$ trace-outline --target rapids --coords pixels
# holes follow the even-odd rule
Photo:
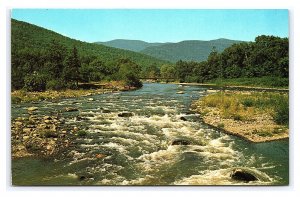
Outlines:
[[[106,94],[75,98],[65,99],[58,102],[47,102],[12,104],[12,118],[20,116],[27,116],[27,106],[34,106],[38,107],[37,113],[44,115],[57,112],[66,107],[76,107],[80,111],[72,112],[61,112],[66,125],[78,127],[87,132],[86,136],[77,138],[73,147],[69,149],[66,158],[56,158],[52,160],[44,160],[36,158],[30,158],[16,159],[12,161],[12,172],[13,184],[18,185],[248,185],[288,185],[289,161],[288,140],[254,144],[233,136],[225,134],[208,126],[201,122],[200,115],[192,113],[189,109],[192,101],[207,94],[206,88],[195,86],[185,86],[179,87],[173,84],[153,84],[145,84],[141,89],[134,91]],[[230,174],[235,167],[245,169],[255,175],[260,180],[246,183],[230,179]],[[183,140],[189,145],[171,145],[174,140]],[[122,112],[131,112],[134,116],[126,117],[117,116]],[[185,94],[175,94],[182,90]]]

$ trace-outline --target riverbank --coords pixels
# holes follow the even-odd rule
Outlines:
[[[29,92],[22,90],[18,90],[11,92],[11,99],[12,103],[29,102],[35,102],[44,100],[48,100],[49,101],[75,97],[84,96],[89,96],[97,94],[101,94],[122,91],[134,90],[138,88],[134,87],[126,86],[124,82],[120,81],[112,81],[114,82],[96,83],[83,83],[79,84],[80,89],[72,90],[73,89],[59,90],[60,91],[53,90],[49,90],[42,92]]]
[[[238,89],[249,90],[266,91],[274,91],[287,92],[290,90],[287,88],[283,88],[285,87],[280,88],[272,87],[265,87],[253,86],[235,85],[223,85],[212,83],[174,83],[180,85],[185,85],[202,86],[207,88],[218,89]]]
[[[12,159],[17,158],[33,156],[34,157],[49,157],[64,153],[61,153],[67,148],[72,145],[74,137],[78,136],[80,133],[79,128],[75,127],[72,128],[64,125],[64,118],[57,116],[38,116],[34,114],[33,108],[29,108],[28,112],[30,116],[26,117],[19,117],[12,121],[11,126],[11,146]]]
[[[288,95],[283,93],[273,93],[249,91],[228,91],[224,92],[219,92],[207,95],[207,96],[193,103],[192,108],[195,111],[201,114],[204,122],[227,133],[241,137],[252,142],[264,142],[288,138],[289,134],[288,123]]]

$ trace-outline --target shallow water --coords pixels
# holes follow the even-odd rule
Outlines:
[[[54,160],[28,159],[17,159],[12,161],[12,170],[13,184],[18,185],[175,185],[242,185],[246,184],[255,185],[268,184],[275,185],[288,184],[288,158],[289,152],[287,140],[256,144],[250,143],[239,138],[222,133],[208,126],[201,122],[198,114],[192,113],[189,109],[191,102],[206,94],[206,89],[198,86],[187,86],[179,87],[173,84],[144,84],[143,88],[135,91],[98,95],[77,98],[65,99],[55,103],[45,101],[33,104],[12,105],[12,117],[27,116],[27,106],[35,106],[39,108],[37,113],[42,114],[58,113],[66,107],[71,106],[79,108],[79,112],[72,112],[62,113],[66,120],[65,124],[79,127],[89,133],[85,138],[76,138],[76,145],[68,153],[69,158],[58,158]],[[259,181],[246,183],[234,181],[230,177],[231,170],[238,167],[245,169],[258,177]],[[187,141],[190,145],[171,145],[173,141],[178,139]],[[119,117],[118,114],[125,111],[134,113],[133,117]],[[79,121],[76,116],[84,117],[84,120]],[[175,94],[179,91],[184,91],[184,94]],[[94,98],[93,102],[87,99]],[[103,157],[97,158],[100,153]]]

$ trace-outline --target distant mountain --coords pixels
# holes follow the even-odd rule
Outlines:
[[[225,48],[230,47],[232,44],[244,42],[243,41],[231,40],[222,38],[222,39],[211,40],[209,41],[189,40],[176,43],[170,43],[157,46],[151,46],[146,48],[140,52],[151,56],[160,59],[173,62],[177,62],[178,60],[193,61],[202,61],[206,60],[214,46],[218,52],[222,52]]]
[[[38,51],[42,52],[48,49],[50,43],[54,40],[62,45],[67,49],[71,49],[76,46],[81,57],[90,58],[100,58],[103,62],[107,62],[113,60],[117,60],[121,58],[128,58],[142,66],[153,65],[151,64],[161,65],[167,63],[167,62],[144,54],[138,53],[132,51],[119,49],[98,44],[90,43],[77,40],[70,38],[44,28],[25,22],[12,19],[11,22],[11,43],[12,53],[19,52],[26,49]]]
[[[136,40],[117,39],[114,40],[113,40],[105,42],[95,42],[96,44],[100,44],[111,47],[115,47],[116,48],[128,50],[138,52],[143,50],[147,48],[148,47],[155,46],[159,46],[167,43],[149,43],[144,41]]]

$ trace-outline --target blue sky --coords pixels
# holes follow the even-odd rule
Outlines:
[[[283,37],[288,37],[289,31],[288,32],[289,25],[288,10],[186,10],[169,10],[157,9],[159,10],[143,9],[136,10],[128,9],[108,9],[104,10],[78,9],[13,9],[11,14],[14,19],[25,21],[54,31],[69,37],[88,42],[105,41],[116,39],[127,39],[142,40],[150,42],[176,42],[184,40],[208,40],[221,38],[225,38],[237,40],[254,41],[255,37],[262,34]]]

